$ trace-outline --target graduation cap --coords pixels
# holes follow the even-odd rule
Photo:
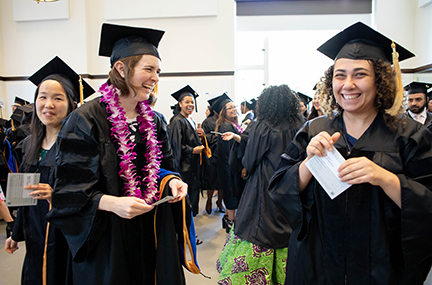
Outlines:
[[[217,96],[211,99],[207,100],[207,101],[209,104],[211,108],[212,109],[214,103],[219,99],[221,95],[220,95],[218,96]]]
[[[249,110],[253,110],[256,104],[256,99],[252,98],[250,102],[248,101],[247,100],[242,102],[241,105],[246,106]]]
[[[427,94],[427,90],[432,87],[432,84],[430,83],[416,82],[414,81],[408,84],[409,85],[404,86],[404,90],[409,92],[407,93],[410,94],[422,93],[426,95]]]
[[[75,101],[80,101],[81,105],[83,102],[82,100],[96,92],[86,81],[82,80],[80,75],[79,75],[70,67],[62,60],[57,56],[49,62],[28,78],[31,82],[37,86],[39,86],[41,82],[43,82],[46,77],[53,74],[58,74],[69,80],[74,89],[77,92],[75,93],[80,95],[80,98],[75,98]]]
[[[164,31],[145,28],[126,26],[104,23],[102,26],[101,37],[99,51],[99,55],[102,56],[110,57],[111,69],[118,60],[131,56],[147,54],[152,55],[160,59],[160,58],[157,48],[162,37],[165,32]]]
[[[394,116],[398,114],[403,100],[403,92],[400,67],[399,62],[414,56],[410,51],[395,43],[390,39],[361,22],[357,22],[336,35],[319,47],[318,50],[332,59],[336,60],[340,58],[344,58],[358,60],[367,60],[380,59],[386,62],[392,62],[396,73],[396,82],[397,90],[393,104],[390,108],[385,110],[387,114]]]
[[[16,96],[15,97],[14,103],[18,104],[22,106],[30,104],[31,103],[23,99]]]
[[[197,107],[196,98],[199,97],[198,93],[196,93],[196,91],[189,86],[191,85],[186,85],[186,86],[175,92],[170,95],[177,100],[179,103],[185,96],[189,96],[193,97],[195,104],[195,109],[197,113]]]
[[[391,45],[393,41],[361,22],[357,22],[336,35],[319,47],[317,50],[334,60],[341,58],[370,60],[371,59],[381,59],[388,62],[392,62],[392,49]],[[399,62],[414,56],[414,54],[401,46],[396,44],[399,55]]]
[[[232,102],[232,101],[226,93],[223,93],[223,94],[211,100],[216,99],[216,101],[214,101],[212,105],[212,109],[219,114],[223,108],[228,102]]]
[[[298,95],[300,100],[306,105],[314,99],[312,98],[307,95],[300,92],[297,92]]]
[[[33,104],[29,104],[17,107],[13,113],[12,112],[11,119],[13,119],[13,120],[18,122],[21,124],[24,118],[29,115],[33,113],[33,105],[35,104],[31,103]]]

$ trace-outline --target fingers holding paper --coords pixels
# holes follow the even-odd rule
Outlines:
[[[30,190],[34,190],[27,195],[34,197],[33,198],[33,199],[42,200],[46,200],[49,202],[51,202],[51,198],[53,190],[51,186],[49,184],[43,183],[38,183],[40,184],[32,185],[28,185],[24,187],[25,189]]]
[[[169,203],[174,203],[183,199],[187,194],[188,185],[180,180],[176,179],[172,179],[169,183],[169,186],[171,190],[172,194],[175,198],[169,201]]]
[[[339,132],[334,133],[331,137],[327,132],[323,131],[311,139],[306,149],[308,159],[316,155],[320,157],[326,156],[326,150],[331,152],[332,146],[337,140],[338,140],[340,136]]]

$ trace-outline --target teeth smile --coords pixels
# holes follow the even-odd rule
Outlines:
[[[355,99],[359,97],[361,95],[359,94],[350,95],[346,94],[341,95],[346,99],[349,100]]]

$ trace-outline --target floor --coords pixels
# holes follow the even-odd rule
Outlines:
[[[196,229],[199,239],[203,240],[203,244],[199,245],[197,249],[197,253],[198,263],[203,274],[211,278],[210,280],[201,275],[193,274],[185,270],[185,274],[188,285],[212,285],[217,284],[218,274],[216,267],[216,261],[221,251],[226,238],[226,230],[221,228],[221,221],[223,214],[216,211],[216,201],[217,197],[213,197],[213,212],[209,215],[204,211],[205,207],[206,197],[200,199],[200,210],[202,210],[202,214],[197,215],[194,220]],[[25,253],[25,245],[20,243],[20,249],[13,254],[9,254],[3,249],[6,238],[5,228],[6,224],[2,219],[0,222],[0,285],[15,285],[20,284],[22,265]]]
[[[217,284],[218,275],[215,264],[226,238],[226,234],[225,230],[221,228],[221,219],[224,214],[214,211],[216,208],[215,203],[217,197],[213,197],[213,212],[209,215],[204,212],[206,197],[200,199],[200,207],[203,213],[194,218],[196,231],[203,243],[198,246],[198,251],[197,256],[199,265],[203,274],[211,278],[209,280],[201,275],[196,275],[189,272],[185,271],[186,279],[188,285],[204,285]],[[20,277],[23,260],[25,253],[25,249],[24,244],[20,244],[20,249],[11,255],[0,248],[0,285],[15,285],[20,284]],[[6,223],[0,220],[0,245],[3,246],[6,239],[5,232]],[[432,285],[432,274],[429,274],[427,281],[423,284],[428,285]]]

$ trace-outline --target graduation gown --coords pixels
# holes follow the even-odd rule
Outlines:
[[[43,284],[43,279],[46,279],[47,284],[67,284],[66,275],[68,256],[68,247],[65,239],[60,230],[47,223],[46,216],[49,210],[49,203],[45,200],[38,200],[36,206],[23,206],[19,207],[15,221],[12,237],[13,240],[18,242],[25,241],[26,253],[22,270],[21,284]],[[38,167],[36,159],[32,164],[25,172],[30,173],[40,173],[40,183],[48,183],[52,188],[54,179],[53,176],[55,164],[56,145],[53,145],[42,160]],[[23,153],[25,158],[25,152],[30,146],[30,142],[27,138],[23,145]],[[46,276],[43,276],[43,267],[46,271]],[[46,253],[46,263],[42,262]],[[45,245],[48,247],[45,253]]]
[[[223,199],[227,209],[232,210],[238,209],[237,208],[244,185],[243,179],[241,178],[241,174],[237,167],[236,171],[230,163],[230,156],[231,150],[236,143],[235,140],[225,141],[218,135],[217,147],[216,151],[217,155],[217,172],[219,179],[219,185],[223,191]],[[218,132],[223,133],[228,132],[232,132],[236,134],[240,135],[237,129],[230,123],[224,122],[219,128]]]
[[[170,124],[169,137],[174,156],[174,170],[180,174],[184,182],[188,184],[188,192],[191,202],[194,216],[198,214],[199,198],[201,187],[201,177],[200,154],[193,154],[193,148],[203,145],[196,131],[187,119],[183,115],[179,114],[172,119]]]
[[[268,191],[268,183],[279,163],[281,155],[294,137],[298,129],[302,126],[303,122],[299,115],[299,120],[290,125],[283,123],[279,125],[271,125],[265,121],[256,121],[250,130],[249,137],[242,163],[248,172],[247,181],[236,214],[236,224],[234,229],[236,235],[256,245],[266,248],[287,248],[291,229],[287,221],[269,198]]]
[[[372,124],[350,149],[347,145],[343,125],[342,114],[336,114],[333,120],[326,116],[320,117],[306,123],[282,156],[281,162],[270,183],[270,197],[293,228],[289,244],[286,284],[423,284],[431,265],[432,247],[432,168],[432,134],[420,124],[408,119],[404,128],[401,123],[396,132],[391,132],[385,124],[383,114],[378,114]],[[400,208],[388,197],[380,187],[366,183],[352,186],[332,201],[314,177],[299,196],[298,173],[299,165],[306,157],[305,149],[312,137],[324,130],[331,134],[340,131],[342,135],[334,145],[345,158],[364,156],[385,169],[397,175],[401,185],[401,197],[402,207]]]
[[[208,116],[202,123],[202,129],[204,130],[208,145],[211,151],[212,156],[209,160],[209,164],[204,169],[203,180],[203,184],[202,189],[215,190],[219,189],[218,185],[217,172],[217,160],[216,155],[217,141],[218,139],[216,135],[210,132],[215,131],[216,127],[216,120],[214,116]]]
[[[164,203],[149,212],[131,219],[124,219],[111,212],[97,210],[101,195],[124,196],[123,182],[118,173],[120,160],[117,154],[118,144],[111,139],[111,124],[107,119],[106,105],[96,99],[85,104],[70,114],[64,123],[58,135],[59,152],[57,158],[55,189],[52,200],[52,209],[47,216],[51,223],[62,230],[67,240],[71,253],[72,262],[71,272],[74,284],[185,284],[184,276],[180,261],[177,243],[177,236],[189,235],[181,223],[186,222],[186,228],[191,229],[190,207],[182,207],[182,203]],[[146,142],[138,131],[135,136],[137,158],[135,162],[137,174],[142,177],[142,169],[145,163]],[[164,196],[169,194],[168,182],[162,190]]]

